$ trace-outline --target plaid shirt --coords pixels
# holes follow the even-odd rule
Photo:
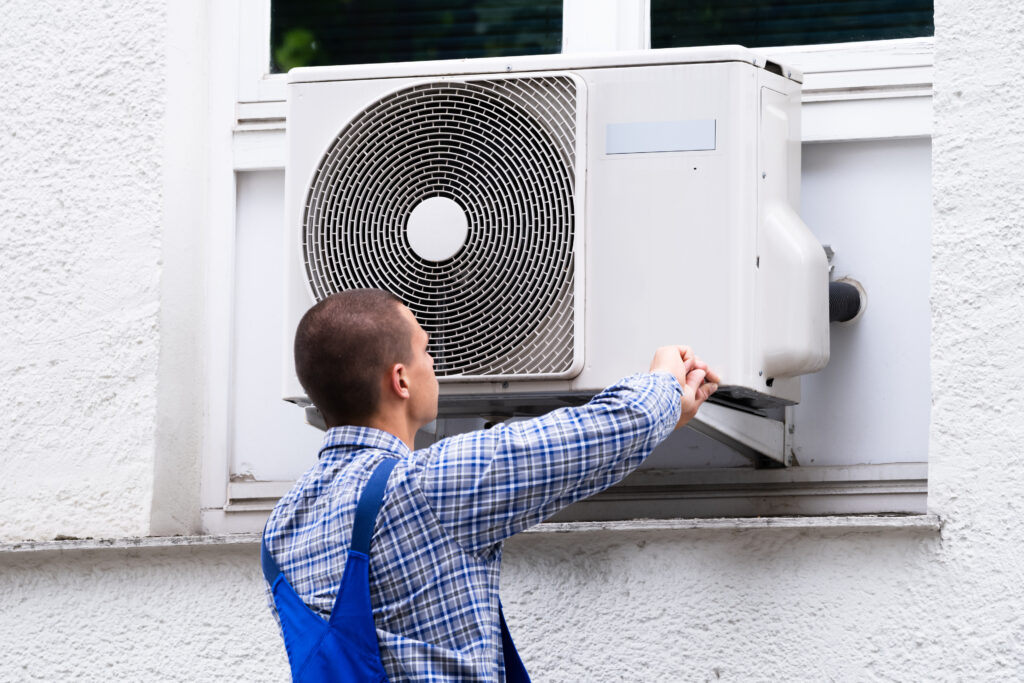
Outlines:
[[[307,605],[327,618],[343,574],[358,499],[375,466],[385,457],[401,458],[389,480],[370,549],[371,600],[383,664],[391,681],[436,681],[505,680],[497,609],[502,540],[538,523],[572,503],[613,485],[636,467],[671,431],[679,418],[681,387],[669,373],[630,376],[599,394],[584,406],[557,410],[541,417],[447,438],[413,453],[396,436],[370,428],[343,426],[328,430],[318,461],[276,505],[265,530],[266,543],[290,584]]]

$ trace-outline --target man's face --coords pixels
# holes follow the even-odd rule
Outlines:
[[[421,428],[436,418],[439,388],[433,367],[433,359],[427,350],[428,336],[408,308],[402,305],[402,310],[412,328],[412,356],[407,368],[410,384],[411,402],[410,406],[415,420]]]

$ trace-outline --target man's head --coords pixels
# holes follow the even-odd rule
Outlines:
[[[307,394],[323,415],[328,426],[348,424],[369,425],[379,423],[382,411],[390,421],[398,410],[417,428],[436,417],[437,385],[431,358],[427,352],[427,336],[409,310],[394,296],[381,290],[359,289],[334,294],[315,305],[304,315],[297,329],[294,350],[297,375]]]

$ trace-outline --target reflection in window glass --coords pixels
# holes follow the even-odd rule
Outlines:
[[[738,44],[750,47],[820,44],[930,36],[934,35],[933,0],[651,0],[651,41],[654,48],[725,44]]]
[[[562,28],[562,0],[289,0],[278,0],[272,3],[271,24],[272,72],[282,72],[300,66],[371,63],[557,53],[561,50]]]

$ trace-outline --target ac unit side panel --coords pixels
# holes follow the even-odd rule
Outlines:
[[[759,218],[757,235],[760,266],[758,273],[758,334],[764,383],[773,385],[777,379],[794,377],[821,369],[828,361],[829,349],[827,261],[821,246],[797,213],[799,197],[799,151],[794,149],[799,143],[799,108],[796,91],[763,85],[760,92],[759,151],[760,181],[757,194]],[[790,400],[799,401],[798,391],[787,393]]]
[[[742,64],[718,65],[696,64],[587,72],[591,100],[589,153],[588,294],[587,367],[575,383],[576,389],[597,390],[627,374],[646,368],[657,345],[688,344],[732,381],[738,381],[745,371],[742,338],[749,316],[754,244],[742,225],[753,217],[755,208],[744,185],[745,156],[753,142],[751,121],[744,117],[753,93],[749,83],[753,68]],[[713,149],[671,151],[671,140],[666,140],[667,151],[609,154],[601,134],[610,127],[625,124],[661,125],[670,123],[711,122],[715,132]]]

